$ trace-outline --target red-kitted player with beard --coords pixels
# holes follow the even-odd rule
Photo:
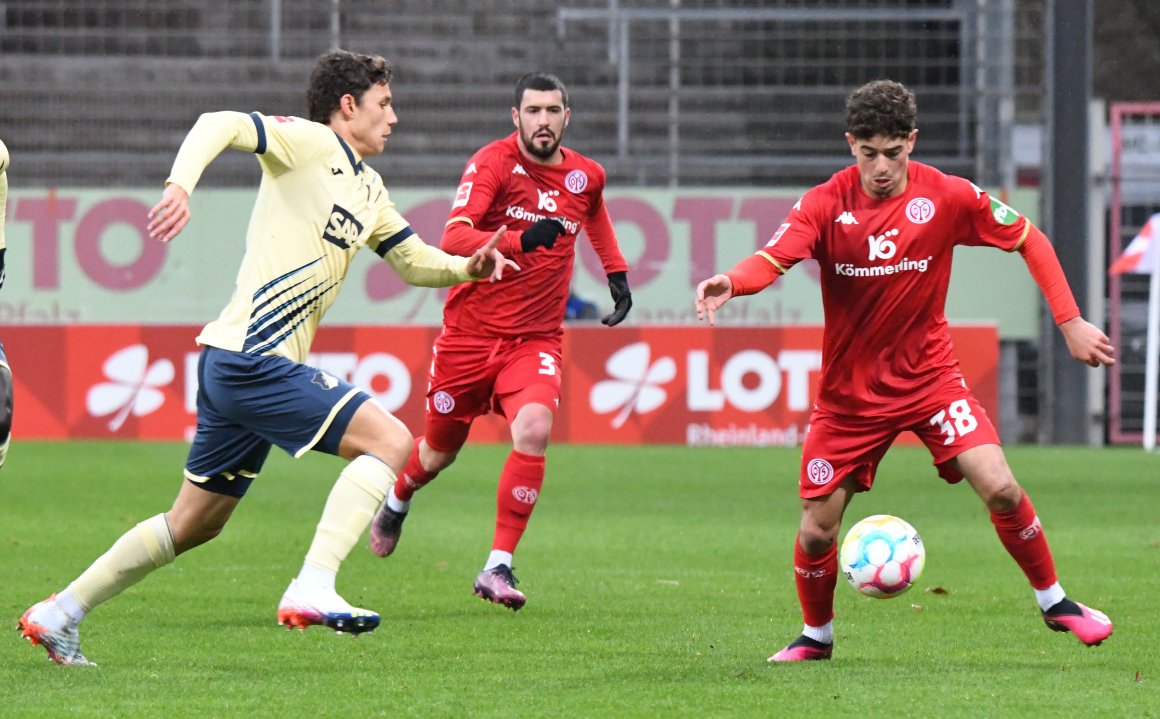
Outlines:
[[[475,419],[493,410],[509,423],[514,446],[499,477],[495,534],[490,554],[473,587],[476,595],[518,611],[526,601],[512,573],[512,557],[534,507],[545,476],[545,456],[561,392],[561,352],[562,330],[578,234],[584,229],[606,272],[615,308],[602,322],[611,327],[624,320],[632,304],[626,277],[627,265],[621,253],[603,199],[605,172],[599,164],[560,144],[571,115],[564,83],[550,74],[531,73],[517,81],[512,119],[517,131],[480,149],[466,165],[440,246],[451,254],[470,254],[502,226],[508,229],[498,248],[523,269],[499,282],[474,283],[450,290],[445,306],[443,332],[434,344],[426,406],[426,426],[400,476],[372,522],[370,545],[382,557],[393,553],[414,493],[454,461]]]
[[[964,479],[984,502],[1002,544],[1027,577],[1048,627],[1073,633],[1086,645],[1097,645],[1113,633],[1108,616],[1068,598],[1057,579],[1050,549],[1033,505],[1008,466],[995,429],[964,380],[953,351],[944,311],[955,245],[991,247],[1020,254],[1043,293],[1073,358],[1095,367],[1114,364],[1114,350],[1105,334],[1082,317],[1049,239],[1026,218],[966,180],[909,159],[918,135],[914,94],[898,83],[883,79],[860,87],[847,99],[847,142],[856,162],[805,194],[763,250],[697,286],[697,315],[713,324],[715,311],[733,297],[758,293],[804,258],[820,262],[825,324],[820,388],[803,448],[799,484],[802,512],[794,554],[795,580],[805,625],[801,636],[770,658],[771,663],[831,659],[833,641],[833,598],[839,565],[836,540],[845,508],[856,493],[871,489],[880,460],[899,433],[912,430],[927,447],[941,477],[951,485]]]

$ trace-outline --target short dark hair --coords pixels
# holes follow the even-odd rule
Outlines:
[[[876,80],[863,85],[851,94],[846,102],[848,131],[854,138],[867,139],[880,135],[890,138],[909,136],[916,126],[917,107],[914,94],[900,83],[890,80]]]
[[[333,50],[318,57],[310,77],[307,95],[309,119],[324,124],[328,123],[332,114],[340,107],[340,99],[347,94],[353,95],[358,102],[372,86],[389,84],[392,78],[393,70],[391,63],[381,56],[354,53],[343,50]]]
[[[569,95],[564,83],[555,75],[539,72],[533,72],[525,75],[518,80],[515,89],[515,107],[520,109],[525,91],[529,89],[539,91],[560,91],[564,108],[569,108]]]

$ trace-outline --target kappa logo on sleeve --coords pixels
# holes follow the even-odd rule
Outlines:
[[[452,207],[457,208],[466,206],[468,203],[474,182],[463,182],[457,189],[456,195]]]

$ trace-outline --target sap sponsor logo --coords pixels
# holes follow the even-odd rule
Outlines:
[[[587,175],[582,170],[574,169],[565,177],[564,185],[568,191],[574,194],[579,194],[584,192],[587,188],[589,180]]]
[[[363,230],[363,226],[349,211],[337,205],[333,205],[328,222],[321,238],[343,249],[348,249],[357,241]]]
[[[810,482],[816,485],[821,486],[825,485],[833,479],[834,473],[832,466],[826,459],[816,458],[807,463],[806,474]]]
[[[855,225],[859,224],[851,211],[844,211],[836,218],[835,223],[839,223],[845,225]]]
[[[869,246],[869,260],[883,259],[888,260],[894,256],[897,250],[896,243],[888,238],[899,236],[899,231],[896,229],[891,229],[879,236],[871,234],[868,238]]]
[[[757,349],[746,349],[729,355],[718,368],[711,367],[709,351],[689,350],[684,358],[686,383],[684,395],[688,410],[696,412],[716,412],[728,406],[746,412],[763,412],[782,397],[790,411],[803,411],[809,408],[810,376],[821,368],[821,352],[814,350],[782,350],[775,357]],[[611,355],[605,363],[605,368],[611,378],[595,384],[590,393],[590,406],[596,414],[615,413],[610,425],[619,429],[632,414],[643,415],[661,408],[670,397],[664,387],[677,377],[677,362],[671,357],[652,359],[650,346],[642,341],[624,347]],[[691,428],[690,432],[701,438],[700,429]]]
[[[505,213],[506,218],[525,221],[529,223],[534,223],[547,218],[549,216],[538,212],[533,212],[519,206],[512,205],[508,207]],[[578,222],[569,219],[563,216],[553,216],[550,218],[561,222],[564,226],[567,234],[575,235],[579,232],[580,226]]]
[[[456,195],[452,207],[453,209],[466,206],[468,203],[473,185],[473,182],[463,182],[457,189]]]
[[[928,269],[933,256],[919,260],[915,260],[905,257],[899,262],[887,265],[879,265],[868,267],[856,266],[852,263],[834,263],[835,274],[846,277],[872,277],[889,276],[906,272],[916,271],[925,273]]]
[[[930,200],[924,197],[916,197],[909,201],[905,210],[907,218],[914,224],[924,224],[930,221],[934,217],[936,210],[935,204]]]
[[[738,446],[796,446],[802,442],[805,434],[803,429],[795,424],[785,427],[765,427],[752,423],[740,426],[734,423],[719,428],[706,423],[694,423],[686,425],[686,445],[691,446],[713,446],[717,447]]]
[[[116,351],[106,359],[101,368],[107,381],[91,386],[86,395],[86,408],[91,417],[111,416],[108,425],[110,431],[117,432],[130,416],[141,417],[153,413],[164,404],[165,396],[162,389],[172,383],[175,377],[175,366],[168,358],[150,362],[148,346],[142,344],[135,344]]]

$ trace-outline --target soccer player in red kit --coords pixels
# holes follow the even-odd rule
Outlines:
[[[475,418],[493,410],[507,419],[514,446],[499,477],[496,524],[492,550],[474,585],[475,595],[518,611],[526,601],[512,573],[512,557],[540,494],[551,427],[561,394],[561,337],[578,233],[584,229],[606,272],[615,308],[602,322],[611,327],[623,321],[632,305],[624,262],[603,199],[605,172],[599,164],[560,144],[571,115],[564,83],[552,75],[533,72],[517,81],[512,117],[517,131],[480,149],[466,165],[440,245],[447,253],[469,253],[500,227],[509,227],[499,248],[523,269],[499,283],[475,283],[451,290],[445,304],[443,331],[435,343],[427,394],[425,435],[417,440],[406,466],[372,522],[370,542],[377,556],[393,553],[414,493],[454,461]]]
[[[794,551],[795,581],[805,623],[803,634],[768,660],[772,662],[830,659],[832,652],[833,597],[838,571],[837,538],[844,510],[856,492],[870,490],[881,458],[899,432],[913,431],[930,451],[940,476],[951,485],[965,478],[986,505],[1001,542],[1028,578],[1048,627],[1072,632],[1086,645],[1096,645],[1112,634],[1112,623],[1103,613],[1068,599],[1057,579],[1052,556],[1034,507],[1008,467],[995,428],[965,382],[951,346],[944,310],[954,245],[984,246],[1020,253],[1044,295],[1073,358],[1095,367],[1114,364],[1113,349],[1104,333],[1083,319],[1047,237],[1022,215],[967,181],[909,159],[917,136],[914,94],[895,81],[879,80],[859,88],[847,99],[847,140],[856,163],[806,193],[763,249],[697,286],[697,316],[713,324],[715,312],[732,297],[755,294],[804,259],[819,261],[825,322],[820,388],[803,448],[800,476],[802,515]]]

